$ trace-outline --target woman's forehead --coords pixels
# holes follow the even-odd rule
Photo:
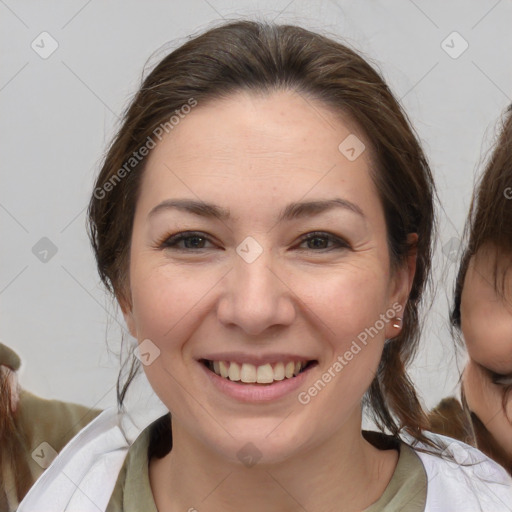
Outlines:
[[[174,190],[188,186],[222,187],[226,194],[230,188],[246,186],[254,190],[264,190],[266,194],[287,190],[289,194],[301,197],[309,190],[323,194],[335,189],[339,192],[363,189],[368,193],[374,192],[369,173],[369,155],[360,133],[356,134],[335,115],[320,104],[313,108],[299,96],[284,91],[265,97],[243,94],[230,99],[198,106],[168,135],[153,149],[147,160],[143,188],[157,194],[166,186]]]
[[[285,161],[294,160],[310,164],[312,160],[320,155],[333,158],[339,156],[339,144],[357,129],[347,116],[346,120],[322,103],[292,91],[277,91],[264,96],[241,92],[230,97],[211,101],[203,105],[199,103],[156,147],[151,158],[170,151],[175,159],[198,161],[244,156],[248,158],[255,156],[261,159],[270,159],[279,165],[281,155]],[[365,138],[358,132],[359,139]]]

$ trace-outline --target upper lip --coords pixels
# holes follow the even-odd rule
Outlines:
[[[245,363],[260,366],[267,364],[274,364],[280,362],[291,362],[289,361],[297,362],[312,361],[317,359],[312,357],[296,354],[285,353],[263,354],[254,355],[238,352],[221,352],[223,353],[207,354],[198,359],[200,360],[236,362],[241,364]]]

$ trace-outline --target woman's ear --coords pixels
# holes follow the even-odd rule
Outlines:
[[[415,232],[407,235],[408,253],[404,264],[400,268],[396,269],[391,282],[390,304],[387,307],[394,309],[397,313],[397,318],[402,318],[413,283],[416,269],[417,255],[417,248],[418,236]],[[386,333],[386,338],[390,339],[396,337],[402,327],[401,321],[392,321],[387,324]]]

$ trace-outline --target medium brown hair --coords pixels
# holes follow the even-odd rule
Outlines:
[[[434,186],[430,168],[417,137],[406,115],[379,73],[353,50],[331,38],[294,26],[248,21],[235,21],[212,29],[188,41],[161,60],[145,79],[126,112],[122,124],[109,149],[94,190],[105,190],[104,186],[164,121],[194,98],[199,106],[241,91],[263,94],[281,90],[291,90],[323,104],[332,111],[355,121],[368,140],[373,158],[371,171],[385,214],[390,261],[393,270],[405,264],[411,250],[417,250],[416,271],[409,299],[403,314],[403,329],[394,340],[385,344],[377,374],[364,398],[379,428],[388,430],[397,438],[401,428],[429,446],[434,444],[421,433],[430,426],[405,368],[416,353],[420,334],[419,308],[430,273],[434,224]],[[145,163],[145,158],[106,194],[93,194],[88,209],[89,233],[102,281],[124,307],[130,307],[129,278],[129,253],[134,213]],[[133,357],[126,383],[118,383],[118,400],[121,407],[128,386],[138,370],[139,362]],[[418,233],[418,240],[413,248],[408,242],[409,233]]]

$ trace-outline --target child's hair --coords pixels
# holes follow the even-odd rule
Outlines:
[[[335,40],[299,27],[252,21],[237,21],[221,25],[191,39],[161,60],[145,79],[124,115],[122,124],[105,157],[88,209],[88,229],[101,279],[123,308],[130,308],[129,255],[134,213],[147,157],[135,156],[143,146],[147,147],[157,134],[170,131],[189,110],[242,91],[262,95],[281,90],[294,90],[308,101],[317,101],[336,113],[355,122],[366,138],[372,158],[371,173],[385,213],[389,253],[393,270],[405,264],[410,249],[417,250],[416,271],[409,299],[403,314],[403,328],[397,337],[385,345],[377,374],[364,398],[378,427],[397,437],[402,429],[427,445],[433,446],[433,442],[422,434],[430,425],[405,369],[416,353],[420,334],[419,308],[430,274],[433,234],[435,226],[434,201],[435,191],[431,171],[418,139],[406,115],[379,73],[353,50]],[[132,356],[128,371],[124,364],[125,382],[118,381],[118,401],[121,408],[129,385],[140,368],[138,360]],[[419,234],[414,248],[407,242],[409,233]]]

